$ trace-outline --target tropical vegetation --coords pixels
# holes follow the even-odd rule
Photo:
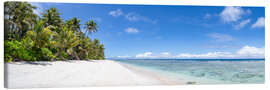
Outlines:
[[[91,39],[90,36],[98,31],[98,25],[94,20],[90,20],[84,24],[79,24],[81,23],[79,19],[75,17],[69,20],[63,20],[60,15],[57,8],[51,8],[43,12],[41,17],[34,13],[34,10],[38,8],[27,2],[5,2],[4,5],[4,54],[4,58],[5,62],[24,61],[45,61],[68,60],[105,60],[104,49],[104,45],[100,43],[99,39]]]

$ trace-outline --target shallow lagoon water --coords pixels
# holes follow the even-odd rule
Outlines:
[[[259,84],[264,83],[265,77],[265,68],[264,59],[231,59],[222,60],[216,59],[193,59],[195,60],[187,59],[188,60],[180,59],[164,59],[158,60],[160,59],[148,60],[143,60],[139,59],[141,60],[115,60],[115,61],[127,64],[132,66],[141,68],[149,70],[165,76],[172,77],[177,81],[178,80],[184,80],[187,82],[194,82],[202,84],[235,84],[239,83],[254,84]]]

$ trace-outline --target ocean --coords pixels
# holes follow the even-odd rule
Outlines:
[[[187,83],[206,84],[263,84],[265,80],[265,66],[264,59],[126,59],[127,60],[123,59],[119,60],[113,60],[136,68],[139,68],[153,72],[153,73],[161,75],[175,81],[183,81]]]

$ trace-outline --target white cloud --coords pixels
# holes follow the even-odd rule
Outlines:
[[[124,14],[124,12],[120,9],[116,9],[118,10],[110,11],[109,14],[110,15],[114,17],[117,17],[122,16],[127,20],[132,22],[141,21],[148,22],[149,23],[156,24],[157,22],[157,20],[153,20],[147,17],[141,15],[134,12],[130,12],[126,14]]]
[[[231,52],[221,52],[219,51],[215,52],[211,52],[199,54],[182,53],[181,53],[177,55],[172,55],[168,52],[163,52],[159,54],[154,54],[151,52],[147,52],[138,54],[134,57],[128,56],[117,56],[120,58],[185,58],[183,59],[188,58],[194,59],[196,58],[207,59],[211,59],[211,58],[215,59],[220,58],[220,59],[225,58],[265,58],[265,47],[259,48],[252,46],[245,46],[233,53]]]
[[[130,12],[126,14],[120,9],[115,10],[111,11],[110,10],[109,15],[110,15],[114,17],[117,17],[122,16],[127,20],[132,22],[141,21],[148,22],[149,23],[156,24],[157,22],[157,20],[153,20],[147,17],[141,15],[134,12]]]
[[[207,35],[209,37],[214,39],[219,42],[225,42],[232,41],[235,39],[231,36],[226,34],[215,33],[211,33]]]
[[[234,7],[228,6],[230,7],[225,7],[225,8],[220,14],[221,19],[225,22],[233,22],[237,21],[243,17],[241,16],[245,14],[245,11],[240,7]],[[250,10],[246,11],[251,13],[251,11]]]
[[[259,48],[251,46],[245,46],[243,47],[235,52],[236,53],[226,52],[211,52],[203,54],[196,54],[182,53],[176,56],[176,57],[181,58],[266,58],[264,57],[265,55],[265,48],[263,47],[264,48]]]
[[[123,15],[123,13],[121,9],[116,9],[118,10],[110,11],[109,14],[110,15],[114,17],[117,17]]]
[[[223,22],[232,24],[233,28],[237,30],[242,28],[246,26],[247,24],[251,22],[251,20],[249,19],[243,20],[243,17],[247,15],[252,14],[252,11],[250,9],[246,9],[246,10],[240,7],[227,6],[229,7],[225,7],[225,8],[219,15],[221,19]]]
[[[165,52],[161,53],[161,55],[170,55],[170,53],[168,52]]]
[[[152,52],[144,52],[146,53],[138,54],[134,57],[139,58],[149,58],[153,57],[152,54]]]
[[[264,55],[265,51],[264,53],[265,48],[263,47],[264,48],[259,48],[251,46],[245,46],[243,47],[235,52],[236,53],[226,52],[211,52],[203,54],[191,54],[183,53],[176,56],[176,57],[181,58],[264,58]]]
[[[140,16],[135,14],[136,13],[128,13],[125,17],[127,20],[132,21],[138,21]]]
[[[236,29],[240,29],[247,25],[249,23],[250,23],[251,20],[249,19],[245,20],[244,20],[239,23],[240,24],[234,25],[235,30]]]
[[[202,54],[194,54],[182,53],[176,56],[176,57],[181,58],[226,58],[234,56],[229,52],[208,52],[210,53]]]
[[[265,48],[264,47],[262,48],[258,48],[251,46],[244,46],[244,47],[237,51],[236,54],[240,55],[238,56],[252,57],[264,57],[265,52]]]
[[[263,17],[259,17],[261,18],[258,18],[256,22],[252,25],[252,28],[256,28],[265,27],[265,18]]]
[[[126,55],[124,56],[117,56],[117,58],[130,58],[131,56]]]
[[[125,32],[130,33],[139,33],[139,30],[135,28],[130,28],[132,27],[125,29]]]
[[[165,57],[163,58],[167,57],[171,57],[171,54],[168,52],[164,52],[160,53],[161,54],[157,57]]]
[[[168,52],[163,52],[159,54],[154,54],[151,52],[144,52],[146,53],[141,53],[136,55],[135,58],[164,58],[175,57],[173,56]]]
[[[134,22],[138,21],[142,21],[151,23],[156,24],[157,22],[157,20],[153,20],[148,18],[144,16],[142,16],[136,13],[132,12],[127,14],[126,13],[125,18],[128,20]]]

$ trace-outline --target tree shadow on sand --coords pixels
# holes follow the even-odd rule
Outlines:
[[[47,66],[48,65],[53,65],[51,63],[45,62],[26,62],[26,64],[37,65]]]
[[[53,65],[51,63],[47,62],[28,62],[24,61],[26,62],[13,63],[11,64],[23,65],[27,64],[34,65],[39,65],[44,66]]]
[[[27,64],[34,65],[38,65],[45,66],[52,65],[52,62],[58,62],[56,61],[40,61],[36,62],[30,61],[17,61],[19,62],[14,62],[9,64],[23,65]],[[79,61],[77,60],[64,60],[62,61],[61,62],[75,63]],[[79,60],[81,61],[95,63],[93,62],[98,62],[94,60]]]

